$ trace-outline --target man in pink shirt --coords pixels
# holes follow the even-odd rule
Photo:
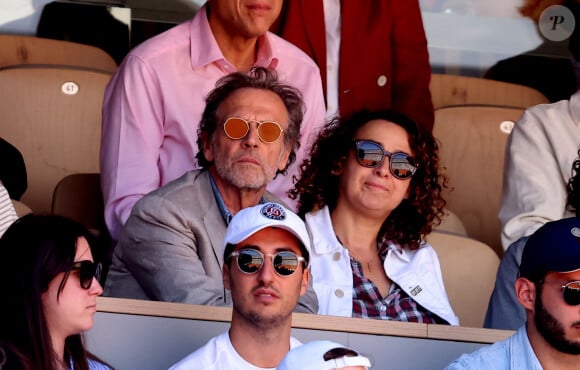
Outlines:
[[[325,125],[325,108],[319,70],[315,63],[298,48],[267,31],[280,13],[283,0],[208,0],[192,20],[179,25],[143,43],[129,53],[107,87],[104,100],[101,151],[101,177],[105,206],[105,218],[112,237],[117,240],[135,202],[144,195],[177,178],[186,172],[199,167],[195,159],[198,124],[205,105],[205,98],[220,77],[236,71],[248,71],[253,65],[276,69],[280,80],[297,88],[302,92],[305,108],[301,144],[294,163],[284,176],[277,176],[267,189],[287,202],[286,192],[292,187],[292,176],[297,174],[299,166],[307,154],[314,136]]]

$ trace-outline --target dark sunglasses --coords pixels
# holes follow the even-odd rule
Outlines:
[[[354,145],[356,150],[355,154],[358,161],[363,167],[374,168],[380,166],[383,162],[386,156],[389,158],[389,169],[392,175],[399,179],[407,179],[413,176],[419,166],[414,159],[409,154],[402,152],[398,152],[392,153],[385,151],[379,143],[369,140],[355,140]]]
[[[101,262],[96,264],[94,262],[86,260],[82,260],[84,261],[74,262],[72,266],[71,271],[79,270],[79,276],[80,284],[83,289],[88,289],[92,286],[93,278],[95,278],[99,281],[101,276],[102,268]]]
[[[237,117],[229,117],[224,124],[224,131],[227,137],[234,140],[238,140],[244,138],[248,133],[250,129],[250,123],[257,123],[257,129],[260,140],[266,143],[271,143],[276,141],[283,134],[283,130],[278,122],[270,121],[262,121],[262,122],[244,119]]]
[[[572,306],[576,306],[580,304],[580,281],[573,281],[567,283],[562,286],[563,290],[563,299],[567,304]]]
[[[303,263],[306,269],[306,261],[304,257],[298,256],[294,253],[289,251],[281,251],[275,254],[268,254],[266,255],[258,250],[248,248],[235,251],[230,254],[230,257],[235,257],[237,261],[237,265],[240,271],[246,274],[252,274],[258,272],[262,267],[266,256],[271,257],[273,266],[276,273],[281,276],[287,276],[291,275],[298,270],[299,263]]]

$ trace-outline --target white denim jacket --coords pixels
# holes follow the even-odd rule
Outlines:
[[[313,244],[311,259],[311,271],[313,286],[319,301],[319,314],[352,317],[353,278],[349,252],[341,244],[336,237],[327,205],[320,210],[306,214],[306,223],[312,236]],[[420,305],[443,319],[452,325],[458,325],[459,321],[451,307],[443,283],[439,261],[435,251],[428,243],[423,243],[418,250],[399,249],[392,245],[384,262],[384,266],[387,276]]]

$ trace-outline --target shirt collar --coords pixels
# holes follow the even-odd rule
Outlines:
[[[209,178],[212,190],[215,198],[218,205],[218,208],[223,219],[227,227],[231,221],[234,215],[227,207],[219,190],[210,172],[209,174]],[[263,195],[260,199],[259,204],[264,204],[266,201]]]
[[[190,27],[190,51],[192,68],[196,69],[215,62],[225,59],[210,28],[207,16],[207,8],[204,4],[198,11],[191,22]]]
[[[528,337],[526,325],[524,324],[509,341],[509,346],[512,368],[531,369],[542,369],[541,365],[532,347]]]
[[[393,250],[399,253],[400,254],[402,254],[404,249],[402,245],[393,240],[387,239],[384,235],[378,242],[378,246],[381,253],[385,253],[386,250]]]
[[[198,11],[194,17],[190,25],[190,51],[192,67],[194,69],[200,68],[209,64],[216,62],[229,63],[224,57],[211,30],[207,16],[207,6],[203,5]],[[268,32],[258,39],[258,51],[255,66],[260,66],[275,69],[278,64],[278,58],[275,57],[276,51],[271,39],[275,36]]]
[[[313,250],[315,254],[327,254],[342,250],[344,248],[341,242],[333,231],[334,229],[331,219],[329,207],[326,205],[320,209],[306,214],[307,225],[312,228],[323,231],[319,233],[315,233],[313,237]],[[376,243],[383,262],[389,250],[393,250],[399,257],[408,262],[412,259],[409,252],[405,246],[393,241],[384,238]],[[324,232],[326,230],[331,232]]]
[[[258,42],[258,50],[257,57],[255,65],[258,66],[276,69],[278,64],[278,58],[274,56],[277,54],[274,46],[272,42],[273,35],[269,32],[259,37]]]

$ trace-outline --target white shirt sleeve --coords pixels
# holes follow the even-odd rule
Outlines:
[[[0,181],[0,236],[2,236],[5,231],[18,217],[15,210],[7,191]]]

